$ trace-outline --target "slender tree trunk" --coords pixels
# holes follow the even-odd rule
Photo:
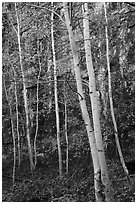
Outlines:
[[[20,140],[19,127],[19,120],[18,105],[17,91],[16,78],[15,81],[15,92],[16,106],[16,118],[17,122],[16,127],[17,125],[17,130],[18,144],[18,168],[20,168],[21,158],[20,144]]]
[[[106,9],[106,4],[104,3],[105,18],[106,20],[105,32],[106,36],[106,50],[107,64],[108,74],[108,78],[109,94],[110,106],[112,119],[114,127],[114,132],[116,144],[118,151],[120,159],[122,165],[126,175],[129,182],[130,184],[130,178],[129,176],[127,167],[126,167],[124,159],[121,148],[118,135],[118,131],[115,117],[113,103],[112,91],[111,84],[111,75],[110,68],[109,53],[109,48],[108,33],[108,29],[107,27],[108,23]]]
[[[101,178],[104,188],[105,193],[106,201],[109,202],[113,201],[113,197],[111,187],[111,183],[108,175],[108,171],[106,161],[103,145],[102,137],[101,132],[101,127],[99,117],[99,116],[98,97],[96,89],[95,80],[95,76],[92,61],[91,49],[90,38],[89,25],[89,21],[88,17],[89,17],[88,7],[88,3],[84,3],[83,8],[83,17],[84,36],[85,47],[86,57],[86,62],[88,71],[89,79],[89,91],[92,108],[93,121],[94,129],[95,136],[98,153],[100,166],[101,168]]]
[[[15,95],[16,107],[16,122],[17,130],[18,144],[18,169],[20,167],[21,159],[20,143],[20,139],[19,128],[19,119],[18,104],[17,89],[16,78],[16,74],[13,64],[10,62],[14,75],[14,87],[15,87],[14,91]]]
[[[5,82],[5,78],[4,81],[4,85],[5,93],[9,108],[10,112],[11,124],[12,133],[13,143],[14,160],[13,167],[13,174],[12,172],[13,178],[13,186],[15,183],[15,177],[16,163],[16,142],[15,137],[14,124],[12,110],[11,102],[8,95]]]
[[[75,37],[73,33],[72,28],[69,17],[67,3],[68,2],[64,2],[63,5],[64,9],[64,13],[66,24],[68,30],[70,43],[73,56],[74,64],[75,78],[76,76],[77,91],[79,99],[81,110],[84,122],[85,122],[86,129],[88,136],[91,152],[93,161],[94,171],[94,176],[95,194],[97,202],[101,202],[103,201],[102,188],[100,184],[101,184],[101,173],[98,155],[94,133],[92,128],[90,119],[86,104],[85,98],[83,92],[81,74],[79,64],[78,50],[77,46],[75,42]]]
[[[38,124],[39,126],[38,121],[38,115],[39,109],[38,111],[39,103],[39,81],[42,68],[41,67],[40,57],[39,48],[39,41],[37,38],[37,53],[38,57],[39,71],[37,81],[37,94],[36,92],[37,97],[37,101],[36,114],[36,129],[34,141],[34,148],[35,162],[34,161],[36,167],[37,161],[36,146],[36,143],[38,131]]]
[[[34,168],[33,157],[31,143],[30,138],[29,123],[29,113],[28,106],[27,91],[25,81],[25,77],[23,68],[22,53],[21,47],[20,32],[20,25],[18,13],[16,5],[16,4],[15,2],[15,7],[17,22],[17,29],[18,27],[17,34],[18,40],[19,54],[20,64],[22,77],[23,83],[23,91],[24,103],[26,118],[26,131],[27,137],[28,147],[28,151],[30,163],[31,170],[32,172]]]
[[[52,11],[51,16],[51,31],[52,47],[53,58],[54,72],[54,88],[55,100],[55,104],[56,120],[57,136],[58,153],[59,159],[59,169],[60,179],[62,176],[62,156],[61,151],[60,136],[60,127],[59,114],[58,99],[57,83],[57,71],[56,64],[55,49],[54,37],[53,26],[53,20],[54,14]],[[53,7],[53,2],[52,5]]]
[[[52,65],[52,60],[48,59],[48,72],[47,70],[48,74],[48,78],[49,84],[48,82],[49,86],[49,95],[48,93],[49,99],[49,103],[48,101],[49,106],[48,109],[49,107],[48,114],[52,113],[51,112],[52,106],[52,69],[51,71]]]
[[[63,126],[65,126],[64,130],[65,128],[65,132],[66,146],[66,174],[68,174],[68,168],[69,154],[69,148],[68,150],[69,146],[67,145],[69,145],[68,141],[67,126],[67,106],[66,91],[66,84],[64,79],[64,100],[65,112],[64,110],[65,114],[65,125]]]

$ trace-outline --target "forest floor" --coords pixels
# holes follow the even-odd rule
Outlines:
[[[95,202],[94,190],[93,181],[93,170],[92,163],[88,164],[89,162],[85,165],[84,158],[80,163],[76,165],[76,161],[72,161],[70,165],[70,172],[68,176],[64,175],[62,179],[59,179],[58,172],[57,170],[58,166],[54,159],[50,158],[50,163],[41,160],[38,164],[36,169],[32,175],[30,171],[30,167],[28,161],[28,159],[24,159],[21,163],[20,169],[16,169],[16,175],[15,184],[13,188],[12,181],[12,176],[13,162],[8,159],[3,159],[2,174],[2,186],[3,184],[2,201],[5,202],[34,202],[32,201],[42,202]],[[135,202],[134,185],[135,179],[133,175],[131,178],[132,185],[130,187],[128,182],[121,166],[120,162],[113,160],[107,160],[108,168],[114,194],[115,202]]]

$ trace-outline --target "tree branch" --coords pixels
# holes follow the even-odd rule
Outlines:
[[[58,13],[51,9],[39,6],[35,5],[27,4],[25,4],[31,7],[39,8],[45,10],[47,10],[54,13],[54,14],[58,16],[61,21],[65,24],[66,24],[64,20],[62,18]]]

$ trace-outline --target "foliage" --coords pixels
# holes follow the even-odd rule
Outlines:
[[[37,143],[37,147],[38,163],[36,168],[38,171],[37,179],[27,179],[22,178],[21,182],[17,182],[13,188],[4,188],[3,201],[9,202],[14,201],[27,201],[36,195],[41,198],[45,199],[46,195],[50,197],[50,201],[62,201],[66,202],[70,201],[94,201],[93,182],[88,182],[92,180],[92,161],[89,150],[89,145],[79,104],[73,67],[73,61],[67,33],[66,26],[56,14],[60,15],[63,21],[64,18],[61,12],[62,4],[58,2],[54,3],[54,31],[56,55],[58,72],[58,92],[60,115],[61,145],[63,156],[63,169],[65,173],[66,147],[64,124],[64,79],[65,83],[68,123],[69,157],[69,176],[64,175],[62,182],[53,170],[58,169],[57,157],[58,159],[56,136],[56,128],[53,79],[53,66],[51,62],[51,73],[48,72],[50,61],[52,61],[51,40],[50,32],[51,2],[19,2],[17,6],[20,18],[21,40],[23,62],[23,66],[25,73],[29,108],[33,113],[33,124],[30,128],[32,145],[34,140],[36,125],[36,85],[39,69],[38,57],[37,53],[39,48],[41,65],[42,69],[40,77],[39,90],[39,125]],[[134,5],[128,4],[128,2],[111,2],[107,4],[110,51],[110,60],[112,83],[112,90],[114,106],[114,110],[118,127],[119,136],[125,158],[129,159],[134,156],[134,142],[135,136],[134,132],[135,122],[135,31],[135,10]],[[16,132],[16,119],[15,82],[16,80],[18,102],[19,118],[19,130],[21,139],[22,163],[28,160],[27,154],[26,141],[25,116],[22,89],[22,82],[19,61],[19,55],[17,39],[17,26],[14,3],[5,2],[2,6],[2,79],[5,83],[11,103],[14,122],[14,128]],[[107,95],[108,89],[108,83],[106,66],[105,27],[104,11],[102,3],[89,2],[91,43],[92,47],[93,63],[95,71],[97,90],[101,92],[100,87],[100,82],[98,78],[101,70],[106,94],[107,108],[106,118],[101,108],[100,113],[102,132],[106,149],[106,154],[108,159],[117,158],[117,153],[114,138],[114,133]],[[81,9],[82,3],[73,1],[70,13],[72,26],[76,36],[76,41],[79,48],[79,55],[82,79],[88,82],[86,67],[83,37],[83,33],[82,14]],[[11,134],[11,120],[5,92],[3,87],[2,94],[2,136],[3,154],[7,155],[11,162],[10,169],[12,169],[13,146]],[[91,108],[87,86],[83,83],[88,110],[92,121]],[[124,74],[123,79],[121,75],[120,52],[123,52],[125,59],[122,66]],[[112,175],[117,177],[116,171],[119,172],[113,162],[112,167],[117,170],[112,171]],[[49,101],[52,100],[52,106],[49,112]],[[47,176],[42,169],[45,169],[48,166]],[[14,76],[12,66],[14,67],[17,76]],[[121,196],[115,187],[116,192],[116,196]],[[19,171],[24,172],[27,165]],[[119,37],[122,31],[123,38]],[[104,104],[100,101],[102,108]],[[5,162],[4,167],[8,168]],[[45,176],[41,179],[42,173]],[[118,197],[121,202],[122,198]],[[6,168],[2,171],[6,172]],[[81,173],[85,172],[85,176]]]

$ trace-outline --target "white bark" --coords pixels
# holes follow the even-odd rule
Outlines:
[[[25,109],[26,121],[26,132],[27,136],[28,148],[29,157],[31,170],[32,172],[34,168],[33,158],[32,149],[30,139],[29,123],[29,115],[28,104],[27,93],[25,81],[25,77],[23,68],[22,53],[21,46],[20,31],[20,25],[18,13],[16,5],[16,4],[15,2],[15,7],[17,22],[17,34],[18,40],[19,54],[20,64],[22,77],[23,83],[23,89],[24,105]]]
[[[48,72],[47,70],[48,74],[48,80],[49,88],[49,92],[48,97],[49,95],[49,100],[48,105],[49,103],[48,107],[49,105],[48,109],[49,107],[48,114],[52,113],[51,112],[52,106],[52,80],[51,82],[52,78],[52,69],[51,71],[52,66],[52,62],[49,58],[48,60]]]
[[[10,61],[9,59],[9,63],[10,62],[13,72],[14,76],[14,91],[15,95],[16,107],[16,126],[17,130],[18,144],[18,167],[20,167],[21,159],[20,143],[20,139],[19,128],[19,118],[18,107],[18,103],[17,90],[16,77],[16,73],[13,65]]]
[[[37,163],[37,159],[36,146],[36,142],[38,133],[38,129],[39,123],[38,122],[38,118],[39,114],[38,116],[39,108],[39,83],[41,71],[42,70],[40,58],[39,49],[39,40],[37,40],[37,54],[38,58],[39,70],[37,81],[37,91],[36,96],[37,98],[36,105],[37,103],[36,108],[36,128],[34,140],[34,148],[35,162],[35,167]]]
[[[90,118],[87,109],[85,98],[83,92],[81,74],[79,64],[78,50],[77,46],[75,42],[75,36],[73,35],[72,28],[69,17],[67,3],[64,2],[63,4],[64,8],[64,12],[66,24],[68,30],[70,43],[73,56],[74,64],[75,78],[76,76],[77,91],[79,99],[81,109],[84,122],[85,122],[86,129],[88,136],[90,146],[93,162],[94,170],[94,174],[95,190],[96,200],[101,202],[102,200],[101,190],[100,185],[100,168],[98,156],[94,134],[91,124]]]
[[[65,131],[66,147],[66,174],[68,174],[68,168],[69,162],[68,164],[69,160],[69,148],[68,150],[69,146],[67,145],[69,145],[68,141],[67,126],[67,106],[66,91],[66,84],[64,79],[64,101],[65,111],[64,109],[65,115],[65,123],[64,127]]]
[[[86,57],[86,61],[89,78],[89,91],[92,108],[92,112],[94,129],[96,144],[98,153],[99,161],[101,169],[101,178],[104,188],[106,200],[108,202],[113,201],[113,198],[111,190],[111,183],[108,175],[108,171],[106,161],[103,144],[101,132],[101,127],[99,117],[99,116],[98,95],[96,90],[95,77],[92,60],[91,49],[90,37],[89,24],[89,20],[88,3],[84,3],[83,8],[83,17],[84,37],[85,47]]]
[[[62,176],[62,156],[61,151],[60,136],[60,127],[59,114],[58,99],[57,83],[57,72],[56,63],[55,50],[54,43],[55,45],[54,41],[54,37],[53,24],[53,20],[54,14],[52,11],[51,16],[51,31],[52,47],[53,58],[54,72],[54,86],[55,102],[55,107],[56,117],[56,121],[57,137],[58,152],[59,162],[59,169],[60,179]],[[52,5],[53,7],[53,2]]]

